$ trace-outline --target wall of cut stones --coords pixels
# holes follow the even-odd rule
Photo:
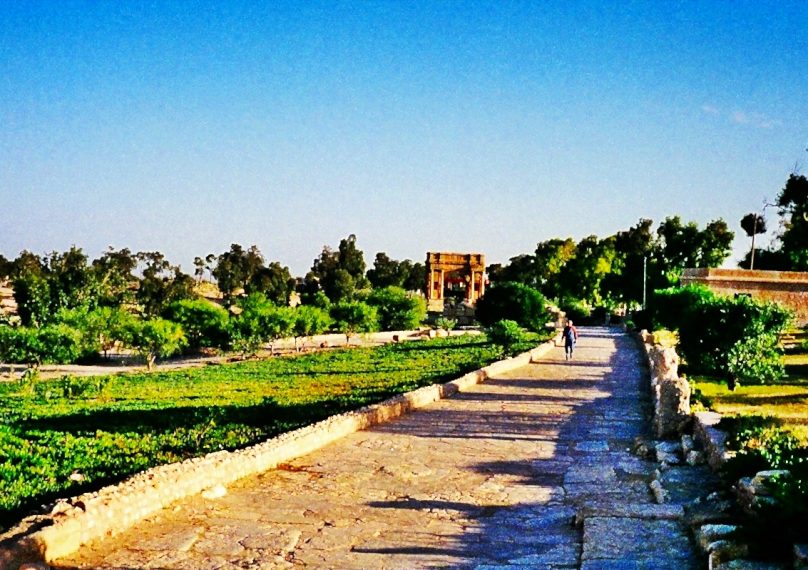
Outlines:
[[[719,428],[722,415],[708,411],[690,413],[690,387],[687,380],[678,376],[679,358],[674,349],[657,344],[653,334],[642,331],[640,336],[648,361],[654,410],[653,429],[656,438],[668,440],[677,439],[682,442],[664,441],[655,445],[656,459],[663,464],[677,464],[680,451],[689,465],[696,465],[705,461],[713,471],[718,472],[736,453],[727,449],[728,434]],[[749,554],[748,546],[735,540],[737,525],[723,523],[724,513],[717,512],[712,515],[717,520],[711,521],[709,516],[693,526],[694,541],[708,557],[708,568],[772,568],[767,563],[744,560]],[[783,470],[760,471],[754,476],[740,479],[733,487],[734,503],[747,514],[752,514],[760,505],[773,503],[767,484],[770,479],[789,474]],[[808,545],[796,544],[794,548],[792,568],[808,570]],[[666,492],[656,479],[651,484],[651,489],[660,504],[666,501]]]
[[[665,347],[655,342],[654,335],[642,330],[640,334],[646,352],[650,372],[652,396],[654,406],[653,427],[655,436],[660,439],[669,439],[678,437],[687,427],[690,421],[690,386],[686,379],[679,377],[678,373],[679,357],[674,348]]]

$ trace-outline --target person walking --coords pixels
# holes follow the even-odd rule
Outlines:
[[[564,341],[565,353],[565,360],[569,360],[572,359],[574,348],[578,338],[578,332],[574,325],[572,320],[568,320],[567,323],[562,332],[562,337]]]

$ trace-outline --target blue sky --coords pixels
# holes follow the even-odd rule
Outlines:
[[[302,275],[323,246],[354,232],[369,264],[378,250],[397,258],[423,259],[427,250],[480,251],[492,262],[533,251],[537,242],[553,237],[607,236],[649,216],[657,223],[669,214],[703,223],[722,216],[739,235],[739,217],[775,198],[795,164],[808,171],[808,5],[804,2],[269,2],[0,2],[0,199],[3,205],[0,252],[11,258],[24,248],[42,253],[76,244],[95,257],[109,246],[162,251],[189,271],[194,256],[227,250],[230,243],[257,244],[266,256]],[[746,236],[737,236],[736,256],[748,247]]]

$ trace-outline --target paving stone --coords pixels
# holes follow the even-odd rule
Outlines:
[[[71,557],[56,562],[55,568],[263,569],[292,567],[367,568],[578,568],[669,568],[672,561],[687,569],[691,550],[684,531],[677,523],[682,506],[654,506],[647,484],[654,466],[629,452],[635,437],[647,434],[647,402],[640,357],[632,340],[611,329],[582,327],[575,361],[565,362],[559,347],[538,362],[497,377],[396,420],[347,437],[281,468],[236,482],[219,498],[196,497],[182,501],[120,535],[89,545]],[[579,508],[585,511],[583,530],[574,524]],[[658,554],[648,547],[649,539],[660,542]]]
[[[681,525],[675,521],[655,519],[644,519],[621,517],[591,517],[584,520],[584,528],[582,560],[615,560],[619,561],[676,560],[686,563],[698,559]]]

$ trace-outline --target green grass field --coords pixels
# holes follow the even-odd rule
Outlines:
[[[766,385],[742,385],[734,392],[729,390],[725,381],[711,378],[694,378],[694,384],[706,400],[709,408],[724,415],[750,415],[771,416],[777,418],[784,427],[796,435],[804,444],[808,446],[808,354],[800,353],[792,353],[784,355],[787,377],[776,384]]]
[[[464,336],[367,348],[339,350],[177,371],[7,383],[0,384],[0,523],[8,523],[34,506],[60,496],[69,496],[119,479],[146,468],[217,450],[239,448],[339,413],[432,383],[446,381],[500,358],[501,351],[481,336]],[[536,334],[533,346],[541,340]]]

